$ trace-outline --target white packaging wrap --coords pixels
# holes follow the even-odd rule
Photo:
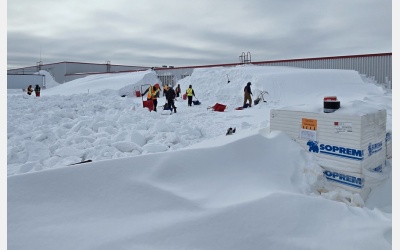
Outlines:
[[[270,113],[270,131],[279,130],[284,132],[308,151],[316,155],[318,163],[325,169],[324,174],[326,178],[334,184],[349,190],[362,193],[365,185],[365,171],[377,172],[381,172],[384,167],[388,152],[386,148],[387,143],[386,124],[386,110],[368,109],[361,112],[358,109],[351,113],[351,110],[340,109],[333,113],[315,112],[308,111],[303,107],[293,107],[285,109],[272,109]]]

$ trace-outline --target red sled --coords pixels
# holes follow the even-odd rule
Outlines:
[[[150,110],[148,111],[153,111],[154,109],[154,107],[153,100],[144,100],[143,103],[143,108],[147,108],[146,107]]]
[[[154,110],[154,107],[153,100],[143,100],[143,97],[140,93],[140,95],[142,98],[143,108],[147,108],[146,107],[148,108],[150,112]],[[152,86],[149,84],[144,84],[146,85],[141,85],[141,91],[139,92],[143,93],[143,86]]]
[[[242,110],[249,107],[249,104],[246,103],[244,106],[235,108],[235,110]]]
[[[224,112],[227,107],[228,106],[218,103],[217,103],[213,106],[211,106],[206,109],[212,109],[214,111],[220,112]]]
[[[182,95],[183,100],[186,100],[187,98],[187,94],[183,94],[183,97]]]

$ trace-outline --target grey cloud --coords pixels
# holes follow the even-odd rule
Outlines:
[[[120,1],[110,8],[104,6],[86,10],[83,16],[79,16],[78,9],[71,22],[57,20],[56,28],[52,29],[52,22],[36,23],[34,32],[12,25],[17,17],[14,11],[8,18],[11,25],[7,32],[7,60],[8,68],[32,66],[39,60],[40,48],[42,52],[42,60],[46,63],[65,61],[76,61],[102,63],[108,60],[116,64],[144,66],[174,65],[180,66],[229,63],[238,62],[242,52],[251,52],[253,61],[271,60],[353,54],[391,52],[391,27],[391,1],[355,0],[350,2],[341,0],[332,1],[328,0],[324,1],[309,0],[305,1],[217,1],[192,4],[186,1],[172,1],[167,2],[146,1],[146,6],[141,2],[127,2],[123,7]],[[207,12],[206,3],[210,6]]]

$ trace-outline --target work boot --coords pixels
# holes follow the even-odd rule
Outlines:
[[[176,113],[176,107],[174,107],[174,113]]]

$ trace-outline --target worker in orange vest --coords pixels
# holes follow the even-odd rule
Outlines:
[[[195,96],[194,90],[192,89],[192,85],[189,85],[189,87],[186,91],[186,92],[188,99],[188,106],[192,106],[192,100],[193,96]]]
[[[154,86],[150,86],[142,95],[143,97],[147,92],[147,100],[153,100],[153,111],[157,112],[157,106],[158,102],[157,98],[159,97],[159,93],[161,89],[158,83],[157,82]]]

